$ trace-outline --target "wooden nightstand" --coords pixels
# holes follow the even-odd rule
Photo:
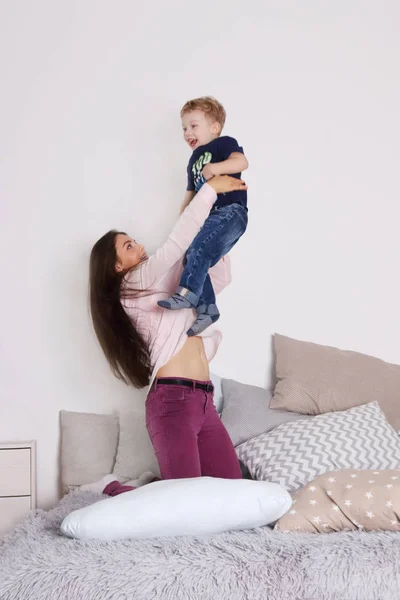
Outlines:
[[[36,508],[36,441],[31,441],[24,443],[10,443],[0,444],[0,535],[7,533],[28,514],[30,510]]]

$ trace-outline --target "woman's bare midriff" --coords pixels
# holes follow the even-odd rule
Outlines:
[[[209,365],[205,353],[203,339],[198,336],[194,336],[187,339],[184,345],[178,353],[172,357],[168,363],[158,370],[156,377],[179,377],[204,381],[210,380]]]

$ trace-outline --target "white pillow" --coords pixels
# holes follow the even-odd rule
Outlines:
[[[213,402],[215,406],[217,411],[220,415],[221,411],[222,413],[224,402],[222,386],[222,378],[215,374],[211,372],[210,378],[214,386],[214,395]]]
[[[64,519],[61,525],[61,531],[66,536],[81,539],[115,540],[152,538],[166,536],[205,535],[264,526],[277,520],[287,512],[291,505],[290,495],[281,487],[274,483],[238,479],[234,480],[206,477],[166,480],[154,482],[142,487],[96,503],[73,512]]]

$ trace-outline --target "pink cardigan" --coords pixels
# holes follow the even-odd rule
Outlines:
[[[127,285],[135,289],[147,290],[151,293],[141,295],[137,298],[122,298],[121,302],[125,310],[147,343],[150,352],[152,371],[150,385],[159,369],[166,364],[182,347],[187,339],[186,332],[196,318],[195,311],[186,309],[175,311],[166,310],[157,305],[157,301],[168,297],[176,291],[183,269],[182,259],[193,240],[203,225],[217,197],[211,185],[205,184],[182,214],[166,241],[149,259],[127,274],[126,279]],[[209,271],[216,295],[231,282],[230,258],[226,255]],[[223,335],[216,325],[212,325],[202,333],[207,360],[210,361],[215,355]]]

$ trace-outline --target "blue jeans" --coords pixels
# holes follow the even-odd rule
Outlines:
[[[213,208],[200,231],[193,241],[186,254],[183,273],[179,285],[190,290],[190,301],[196,306],[208,306],[215,303],[215,294],[208,271],[224,256],[229,252],[246,230],[248,219],[247,211],[242,205],[234,203],[230,205]]]

